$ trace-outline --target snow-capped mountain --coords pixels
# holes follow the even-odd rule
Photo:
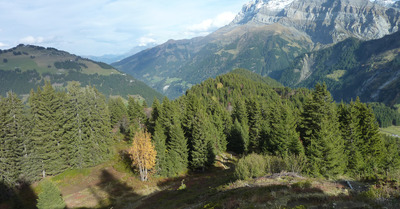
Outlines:
[[[267,25],[278,23],[283,26],[295,28],[300,31],[307,33],[313,41],[325,44],[335,43],[349,37],[354,37],[365,40],[381,38],[385,35],[390,34],[397,31],[400,24],[400,10],[391,7],[398,1],[392,0],[297,0],[286,0],[282,1],[276,0],[256,0],[244,5],[242,9],[230,25],[242,25],[246,24]]]
[[[180,95],[193,85],[211,77],[228,72],[236,68],[244,68],[260,74],[278,78],[286,67],[287,69],[293,60],[303,53],[320,49],[352,37],[364,40],[378,39],[386,35],[398,31],[400,26],[400,10],[391,5],[400,1],[376,0],[253,0],[245,4],[234,20],[228,25],[205,37],[199,37],[188,40],[171,40],[163,44],[139,53],[114,64],[117,68],[138,78],[172,98]]]

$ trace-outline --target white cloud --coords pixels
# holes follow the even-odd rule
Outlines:
[[[42,37],[38,37],[29,36],[25,37],[19,40],[20,43],[27,44],[39,44],[44,42],[44,38]]]
[[[156,41],[155,39],[148,37],[142,37],[140,38],[139,39],[139,46],[145,46],[151,43],[155,43]]]
[[[0,48],[7,47],[8,45],[4,43],[0,42]]]
[[[196,24],[192,25],[187,28],[189,33],[205,33],[203,32],[209,33],[216,29],[226,25],[230,23],[235,17],[235,14],[231,12],[226,12],[219,14],[219,15],[212,19],[207,19],[198,24]]]

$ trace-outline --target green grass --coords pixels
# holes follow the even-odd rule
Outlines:
[[[331,74],[330,74],[325,77],[332,79],[336,81],[340,81],[339,80],[346,72],[346,70],[337,70],[335,71]]]
[[[56,182],[63,181],[66,179],[75,177],[79,175],[86,176],[90,175],[91,171],[91,169],[89,168],[84,168],[82,169],[71,169],[67,170],[60,174],[53,177],[52,180],[52,181]]]
[[[387,134],[393,135],[397,135],[400,136],[400,126],[389,126],[391,127],[383,128],[380,129],[382,133]]]

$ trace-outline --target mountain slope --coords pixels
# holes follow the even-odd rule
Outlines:
[[[112,65],[122,71],[130,74],[170,97],[174,98],[184,93],[186,89],[210,77],[214,77],[237,68],[245,68],[264,76],[268,75],[274,78],[278,78],[283,69],[287,68],[296,57],[304,53],[323,48],[331,44],[336,43],[350,37],[354,37],[364,40],[375,39],[397,31],[400,24],[400,10],[391,6],[387,7],[381,6],[381,3],[373,3],[367,0],[287,0],[283,1],[271,0],[256,0],[244,5],[242,10],[232,23],[205,37],[200,37],[187,40],[171,40],[163,44],[141,52]]]
[[[342,99],[347,101],[358,96],[364,101],[375,102],[382,102],[392,106],[400,103],[400,31],[391,35],[388,35],[380,39],[368,41],[362,41],[352,38],[348,39],[333,46],[319,51],[308,53],[298,58],[294,63],[292,67],[285,70],[280,80],[285,85],[296,87],[312,87],[319,82],[325,82],[337,101]]]
[[[0,95],[5,95],[7,91],[11,90],[20,95],[29,94],[30,90],[43,85],[45,80],[50,80],[53,86],[62,89],[71,81],[79,81],[82,86],[89,85],[93,85],[106,96],[115,96],[119,95],[125,97],[129,95],[136,96],[144,99],[151,103],[154,97],[162,98],[162,95],[131,76],[118,71],[111,66],[104,63],[96,62],[86,59],[52,48],[47,48],[29,45],[18,45],[17,47],[6,50],[0,50]]]

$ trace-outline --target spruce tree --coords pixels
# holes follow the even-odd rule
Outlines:
[[[360,123],[359,114],[352,101],[350,105],[346,105],[342,102],[339,106],[338,111],[340,127],[341,134],[344,141],[344,150],[347,157],[346,162],[347,160],[347,173],[354,174],[359,173],[361,169],[365,167],[365,163],[361,151],[363,146],[364,146],[361,140],[361,134],[359,126]]]
[[[331,176],[340,174],[343,172],[345,164],[342,159],[344,154],[343,147],[343,140],[339,132],[339,125],[336,107],[329,92],[327,91],[325,83],[324,85],[317,84],[312,94],[312,98],[305,104],[300,127],[300,136],[305,146],[305,152],[310,162],[309,172],[315,175],[322,175]]]
[[[156,152],[157,152],[155,169],[156,169],[157,174],[161,176],[168,176],[167,154],[167,149],[166,142],[167,136],[165,135],[165,131],[160,121],[157,120],[155,124],[154,134],[152,136],[152,140],[155,147]]]
[[[248,152],[247,148],[249,143],[248,136],[247,128],[246,124],[241,124],[238,119],[235,119],[229,138],[228,143],[228,149],[238,154],[243,154]]]
[[[38,92],[33,94],[30,99],[31,113],[33,118],[32,121],[33,126],[31,133],[31,138],[33,142],[32,148],[35,153],[35,157],[38,161],[37,166],[32,172],[36,174],[39,170],[43,178],[47,175],[51,175],[59,173],[66,169],[67,164],[64,157],[66,149],[65,148],[59,137],[61,129],[61,125],[60,123],[62,115],[62,101],[60,95],[56,93],[51,85],[48,81],[43,88],[43,90],[38,89]]]
[[[14,186],[17,182],[19,178],[22,173],[21,166],[23,159],[23,141],[25,137],[26,130],[25,125],[26,120],[23,114],[23,106],[21,100],[13,92],[9,92],[6,98],[0,98],[0,167],[0,182],[5,182],[6,184]]]
[[[121,97],[116,97],[118,98],[111,98],[109,99],[108,108],[110,112],[110,117],[111,125],[114,126],[120,127],[120,124],[124,117],[128,119],[128,115],[126,107]]]
[[[371,108],[364,104],[360,102],[358,97],[354,104],[354,105],[358,112],[359,124],[360,134],[361,132],[360,139],[362,145],[360,150],[364,160],[365,164],[364,173],[368,175],[374,175],[377,173],[382,171],[383,162],[382,161],[384,157],[384,153],[385,151],[384,146],[384,142],[379,132],[379,127],[377,123],[376,119]]]
[[[154,134],[155,130],[156,121],[157,121],[160,114],[161,108],[161,104],[160,104],[158,99],[156,98],[155,97],[151,108],[152,109],[150,117],[147,122],[147,127],[148,131],[152,134]]]
[[[188,165],[188,147],[186,138],[185,138],[183,130],[179,121],[177,117],[173,120],[173,124],[171,128],[169,133],[170,139],[168,144],[168,148],[167,161],[168,159],[170,165],[173,165],[173,169],[169,168],[169,176],[174,176],[183,172],[187,169]]]
[[[250,153],[251,151],[255,152],[259,151],[260,146],[261,132],[262,128],[261,127],[262,122],[261,117],[261,111],[259,103],[257,102],[255,98],[251,98],[251,99],[246,100],[246,107],[248,116],[249,134],[249,149]]]
[[[37,202],[37,208],[40,209],[63,209],[67,206],[62,198],[60,190],[59,190],[55,184],[48,180],[46,180],[41,184],[42,186],[42,192],[39,194]]]
[[[202,111],[198,111],[195,115],[192,122],[193,126],[192,133],[192,148],[190,153],[191,157],[191,168],[195,170],[199,169],[204,170],[210,163],[211,157],[209,141],[209,129],[211,124],[206,117],[206,114]]]

